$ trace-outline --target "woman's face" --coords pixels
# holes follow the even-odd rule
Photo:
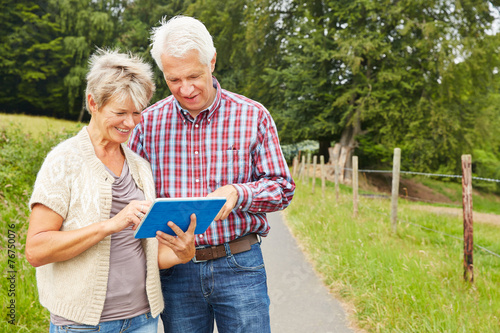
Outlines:
[[[120,144],[126,142],[135,126],[141,121],[141,112],[136,109],[134,104],[130,98],[127,98],[123,101],[119,101],[113,99],[103,106],[94,112],[92,116],[95,117],[96,124],[102,136],[102,140]]]

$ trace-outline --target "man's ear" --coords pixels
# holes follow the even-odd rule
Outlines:
[[[213,73],[215,69],[216,59],[216,53],[215,53],[210,63],[211,69],[211,73]]]

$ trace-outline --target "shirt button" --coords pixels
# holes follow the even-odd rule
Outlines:
[[[199,183],[199,179],[196,179],[195,182],[198,183]]]
[[[200,126],[197,124],[194,126],[197,128]]]
[[[258,211],[260,212],[261,211],[260,207]]]
[[[197,155],[198,153],[198,151],[193,152]]]
[[[201,235],[200,233],[199,238],[202,239],[203,237],[202,233]]]
[[[239,206],[239,209],[242,209],[242,206]]]

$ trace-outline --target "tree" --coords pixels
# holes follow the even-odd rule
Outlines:
[[[97,0],[93,1],[83,0],[22,0],[18,1],[6,0],[1,3],[2,34],[0,55],[2,76],[0,98],[6,111],[43,114],[61,118],[75,119],[79,113],[82,118],[83,111],[85,79],[89,55],[99,47],[113,47],[116,43],[116,27],[122,11],[121,2],[117,0]]]
[[[67,101],[63,95],[64,90],[59,82],[64,71],[68,65],[67,60],[62,53],[62,39],[59,35],[60,28],[54,21],[53,15],[47,11],[47,1],[39,1],[23,0],[19,1],[7,0],[0,3],[0,25],[2,33],[0,37],[0,78],[0,102],[4,112],[14,112],[42,114],[56,116],[61,114],[55,110],[62,110]]]
[[[83,0],[49,0],[51,9],[56,18],[56,22],[61,28],[61,33],[63,37],[64,53],[68,56],[70,68],[64,79],[64,87],[68,102],[68,111],[66,115],[73,118],[77,115],[80,122],[83,118],[85,98],[84,94],[85,86],[85,76],[88,70],[88,58],[96,49],[116,46],[116,31],[122,11],[121,0],[97,0],[93,1]]]
[[[221,0],[207,1],[201,0],[195,2],[187,8],[186,14],[200,19],[207,27],[214,39],[214,43],[217,50],[217,61],[215,73],[223,88],[245,95],[260,102],[267,107],[271,109],[276,98],[275,93],[280,94],[279,89],[275,89],[263,79],[264,71],[268,68],[277,68],[282,61],[281,54],[282,41],[292,19],[291,12],[285,2],[280,0],[235,0],[225,1]]]
[[[280,122],[293,140],[310,139],[329,139],[339,141],[351,150],[362,142],[358,152],[366,165],[375,160],[389,160],[394,147],[399,146],[403,149],[403,166],[423,170],[436,170],[442,165],[452,168],[463,147],[471,147],[470,135],[461,135],[462,131],[469,133],[480,110],[470,103],[477,92],[487,86],[489,82],[477,76],[475,72],[491,73],[494,65],[483,52],[489,47],[484,37],[493,19],[486,1],[451,2],[447,1],[401,1],[385,0],[325,1],[297,1],[296,12],[298,27],[286,38],[287,49],[284,56],[288,64],[277,70],[269,70],[268,80],[279,83],[285,95]]]
[[[150,55],[151,48],[150,43],[151,29],[159,25],[160,20],[165,17],[167,19],[180,14],[184,14],[186,9],[192,2],[179,0],[172,1],[162,0],[164,1],[152,0],[128,0],[123,3],[124,8],[121,23],[119,27],[118,38],[118,45],[121,49],[131,51],[141,56],[152,65],[155,73],[156,92],[152,99],[153,102],[164,98],[170,94],[162,73]]]

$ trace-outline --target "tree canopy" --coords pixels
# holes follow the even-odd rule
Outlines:
[[[150,54],[149,32],[162,18],[182,14],[193,16],[204,22],[213,36],[217,52],[216,76],[224,87],[259,101],[269,109],[275,118],[283,144],[316,139],[323,148],[337,141],[360,157],[362,165],[375,166],[390,162],[394,146],[403,149],[403,168],[418,171],[457,171],[462,153],[474,153],[475,167],[491,177],[500,177],[500,113],[499,98],[500,36],[495,29],[494,18],[499,16],[500,1],[463,0],[459,1],[333,0],[189,0],[5,0],[1,2],[0,23],[2,29],[0,53],[0,112],[38,114],[78,120],[83,116],[84,88],[88,57],[99,47],[119,48],[137,53],[153,64]],[[155,65],[157,90],[153,102],[169,94],[160,72]]]
[[[278,120],[284,130],[284,137],[290,140],[313,139],[335,140],[354,148],[360,148],[366,164],[371,160],[382,161],[390,159],[393,147],[399,146],[407,154],[404,159],[407,167],[416,167],[421,170],[435,170],[442,166],[453,168],[458,161],[449,160],[477,144],[476,124],[485,106],[484,100],[498,80],[495,70],[498,66],[498,36],[488,36],[487,29],[491,27],[492,17],[488,2],[480,1],[453,4],[447,1],[383,1],[355,0],[350,1],[305,1],[297,5],[295,17],[301,18],[293,34],[287,36],[285,62],[280,69],[268,69],[268,80],[282,87],[288,107],[279,110]]]

